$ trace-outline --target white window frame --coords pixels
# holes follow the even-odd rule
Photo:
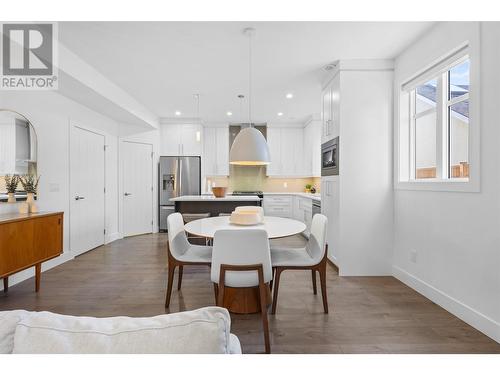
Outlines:
[[[452,191],[463,192],[480,192],[480,186],[479,113],[479,49],[470,47],[467,42],[447,55],[436,60],[425,69],[408,80],[401,84],[395,85],[400,94],[396,96],[396,102],[398,113],[395,130],[395,189],[408,190]],[[450,145],[448,134],[448,107],[464,100],[469,100],[469,127],[468,154],[470,169],[469,178],[449,178],[449,172],[448,152]],[[415,120],[436,110],[436,178],[415,179]],[[470,60],[470,81],[469,92],[456,98],[449,100],[447,96],[448,88],[448,70],[468,59]],[[415,115],[414,107],[415,103],[415,91],[416,87],[433,79],[437,79],[436,109],[430,109]]]

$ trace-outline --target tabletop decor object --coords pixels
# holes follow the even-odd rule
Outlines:
[[[226,192],[227,188],[225,187],[212,187],[212,192],[216,198],[223,198],[226,196]]]
[[[14,203],[16,202],[15,193],[17,189],[17,186],[19,182],[19,176],[14,174],[15,175],[10,175],[8,174],[4,176],[5,182],[6,187],[8,195],[8,203]]]
[[[20,213],[38,213],[38,207],[34,199],[34,195],[37,191],[37,189],[40,177],[33,174],[28,174],[19,177],[19,181],[20,181],[23,188],[26,191],[27,195],[26,205],[22,205],[25,207],[20,207]]]

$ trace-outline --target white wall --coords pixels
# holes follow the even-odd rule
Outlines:
[[[340,147],[339,160],[340,209],[338,234],[341,238],[338,251],[340,274],[347,276],[363,276],[390,275],[393,244],[393,223],[392,156],[392,88],[393,74],[392,70],[348,70],[340,72],[340,91],[339,95],[340,107],[339,122],[340,126],[339,137]]]
[[[40,174],[39,195],[38,199],[40,210],[64,212],[64,255],[43,264],[42,271],[73,258],[70,251],[69,234],[69,210],[70,206],[69,185],[69,129],[70,123],[97,130],[105,135],[106,153],[106,224],[107,240],[113,239],[118,231],[118,199],[117,192],[118,160],[118,125],[115,121],[101,115],[55,92],[47,91],[5,91],[0,93],[0,107],[14,110],[26,116],[32,123],[36,130],[38,139],[38,173]],[[11,285],[34,275],[31,269],[11,276]],[[14,212],[18,209],[17,204],[2,204],[0,206],[0,213]]]
[[[480,62],[471,58],[471,64],[480,64],[480,84],[471,85],[471,90],[480,90],[480,123],[475,123],[471,115],[471,126],[480,126],[481,188],[478,193],[418,191],[396,190],[394,204],[395,226],[393,272],[395,276],[481,331],[500,342],[500,153],[499,147],[500,133],[498,110],[498,88],[500,84],[500,49],[497,44],[500,37],[500,23],[456,23],[440,23],[396,59],[395,68],[395,86],[429,63],[467,40],[475,44],[480,40]],[[411,251],[417,251],[416,262],[410,260]]]

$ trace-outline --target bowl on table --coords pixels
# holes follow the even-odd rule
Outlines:
[[[213,195],[217,198],[223,198],[226,196],[226,192],[227,188],[225,187],[212,187],[212,191]]]

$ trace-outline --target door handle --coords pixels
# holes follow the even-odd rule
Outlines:
[[[124,194],[125,196],[129,196],[133,194],[126,192]]]
[[[82,196],[78,196],[77,194],[74,199],[78,201],[78,200],[82,200],[86,198]]]

